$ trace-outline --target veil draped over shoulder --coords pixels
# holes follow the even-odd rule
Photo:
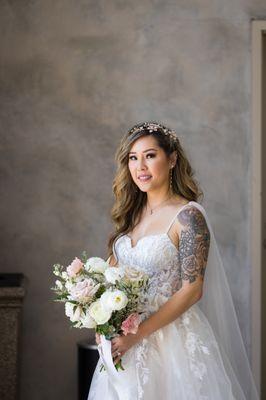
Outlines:
[[[237,400],[259,400],[259,396],[254,379],[240,329],[230,289],[224,267],[217,244],[208,216],[203,206],[196,202],[190,202],[194,205],[201,211],[204,216],[210,232],[211,238],[208,258],[204,280],[203,295],[198,304],[210,324],[219,345],[224,366],[232,386],[232,392]]]

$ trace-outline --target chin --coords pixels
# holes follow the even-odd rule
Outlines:
[[[140,191],[144,192],[148,192],[148,189],[143,189],[139,188],[140,190]]]
[[[147,192],[152,189],[149,187],[139,187],[139,190],[143,192]]]
[[[151,190],[153,185],[151,183],[144,185],[146,184],[140,185],[135,182],[138,187],[140,191],[145,192],[149,192],[147,191]]]

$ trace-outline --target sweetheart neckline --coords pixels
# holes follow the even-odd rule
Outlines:
[[[169,228],[168,227],[167,232],[151,234],[142,236],[142,237],[138,239],[137,243],[133,246],[132,243],[132,238],[127,234],[122,235],[121,237],[125,236],[126,237],[129,239],[130,247],[131,249],[135,249],[140,241],[145,238],[148,237],[152,237],[162,235],[166,235],[172,245],[177,249],[175,245],[172,241],[168,234],[168,232]],[[174,218],[175,219],[179,213],[183,208],[189,204],[194,203],[194,201],[190,201],[184,204],[184,205],[180,207],[177,213]],[[173,221],[171,221],[170,228],[171,226],[171,225]]]
[[[129,241],[130,247],[131,249],[135,249],[141,240],[145,239],[146,238],[160,236],[166,236],[166,237],[177,252],[179,251],[176,246],[172,241],[167,232],[162,232],[164,233],[157,233],[153,234],[145,235],[140,238],[135,245],[136,246],[132,246],[132,242],[131,238],[128,234],[124,234],[124,235],[120,237],[126,237]]]

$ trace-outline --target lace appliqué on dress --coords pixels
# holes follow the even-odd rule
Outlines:
[[[145,337],[141,342],[136,345],[135,355],[136,365],[137,386],[137,390],[138,396],[136,400],[142,400],[144,392],[143,387],[148,381],[149,375],[149,369],[145,366],[148,352],[148,341]]]
[[[196,318],[200,320],[197,314],[192,311],[194,310],[188,309],[184,314],[180,316],[180,321],[181,319],[180,326],[184,327],[185,333],[185,345],[189,355],[189,362],[190,368],[193,373],[198,379],[202,381],[207,372],[206,365],[202,362],[199,361],[199,353],[206,355],[210,355],[210,351],[208,347],[201,340],[199,335],[190,329],[191,318]]]

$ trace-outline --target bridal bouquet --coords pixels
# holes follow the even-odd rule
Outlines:
[[[73,327],[80,328],[92,328],[101,335],[101,343],[98,347],[103,364],[101,369],[107,366],[110,368],[111,340],[114,337],[121,334],[136,333],[141,320],[142,306],[148,284],[148,276],[140,271],[130,266],[122,265],[116,267],[112,267],[105,261],[99,257],[92,257],[88,258],[86,252],[83,252],[81,259],[75,257],[71,264],[65,268],[59,264],[53,264],[53,272],[56,276],[55,286],[51,288],[57,295],[55,301],[65,302],[65,314],[70,320]],[[117,370],[122,368],[121,360],[115,366]]]

